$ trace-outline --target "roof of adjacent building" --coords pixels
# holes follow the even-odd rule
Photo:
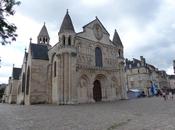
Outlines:
[[[113,39],[113,43],[114,45],[123,47],[123,45],[118,34],[116,30],[115,30]]]
[[[40,36],[44,37],[42,36],[46,37],[50,37],[49,36],[47,29],[45,25],[45,22],[38,36],[42,37]]]
[[[126,60],[126,69],[131,69],[135,68],[144,67],[151,71],[152,70],[156,70],[154,71],[158,72],[157,68],[154,66],[150,64],[146,63],[145,58],[144,59],[141,55],[141,60],[140,60],[133,58],[133,60],[132,61],[127,59]]]
[[[19,80],[19,75],[20,77],[21,71],[23,69],[19,68],[14,67],[13,69],[12,76],[13,79]]]
[[[46,60],[50,59],[48,57],[48,49],[47,45],[43,44],[36,44],[30,43],[30,46],[32,59],[37,59]]]
[[[138,67],[138,64],[141,64],[141,61],[137,59],[133,58],[133,61],[127,60],[126,61],[126,65],[128,69],[130,64],[131,66],[131,68],[135,68]]]
[[[169,75],[169,79],[175,79],[175,75]]]
[[[72,32],[74,33],[75,32],[73,24],[70,16],[69,15],[68,10],[64,18],[60,28],[59,33]]]

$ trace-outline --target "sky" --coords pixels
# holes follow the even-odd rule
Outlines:
[[[1,59],[0,78],[0,83],[8,83],[8,77],[11,76],[13,63],[15,67],[21,67],[25,48],[28,49],[30,40],[28,39],[32,38],[32,42],[36,43],[38,35],[45,21],[48,32],[50,36],[50,44],[53,45],[58,42],[58,32],[63,19],[66,13],[67,8],[68,9],[76,32],[82,31],[82,27],[93,20],[95,20],[96,15],[110,34],[110,38],[113,38],[115,28],[119,34],[119,35],[124,46],[124,57],[130,59],[135,58],[139,59],[141,55],[146,58],[146,62],[155,66],[160,70],[165,70],[169,74],[173,74],[173,61],[175,58],[175,12],[175,0],[23,0],[20,6],[15,7],[16,12],[14,16],[8,18],[9,21],[14,23],[18,27],[17,32],[18,36],[16,42],[12,42],[12,44],[4,46],[0,45],[0,55]]]

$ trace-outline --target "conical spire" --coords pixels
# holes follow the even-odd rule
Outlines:
[[[72,21],[69,15],[68,10],[67,9],[67,12],[65,16],[61,25],[59,33],[72,32],[74,33],[75,31],[74,32],[74,27],[72,23]]]
[[[38,36],[38,43],[44,43],[49,44],[50,39],[49,36],[47,29],[45,25],[45,21],[44,24]]]
[[[123,47],[123,45],[117,32],[115,28],[115,30],[113,39],[113,43],[114,45]]]
[[[45,25],[45,22],[38,36],[43,37],[49,37],[49,35],[47,29]]]

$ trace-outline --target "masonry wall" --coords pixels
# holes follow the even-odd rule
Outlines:
[[[29,100],[30,98],[30,104],[47,103],[48,101],[49,96],[48,93],[48,81],[47,83],[48,61],[46,60],[42,60],[36,59],[38,60],[33,59],[31,63],[31,71],[30,88],[30,92],[29,90],[30,95]]]
[[[146,94],[147,92],[147,88],[150,87],[150,83],[151,79],[150,81],[150,76],[146,69],[147,68],[141,67],[143,68],[139,68],[127,69],[126,74],[126,82],[128,83],[126,83],[128,87],[128,89],[138,89],[143,90]]]
[[[11,86],[12,84],[11,88],[11,92],[9,96],[9,103],[16,103],[17,101],[17,87],[19,83],[19,80],[12,79],[11,84],[12,82]]]

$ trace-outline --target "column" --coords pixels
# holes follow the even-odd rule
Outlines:
[[[120,76],[121,84],[120,82],[121,88],[121,98],[123,99],[127,99],[127,93],[126,90],[127,92],[125,84],[124,71],[124,64],[122,63],[120,63]]]

